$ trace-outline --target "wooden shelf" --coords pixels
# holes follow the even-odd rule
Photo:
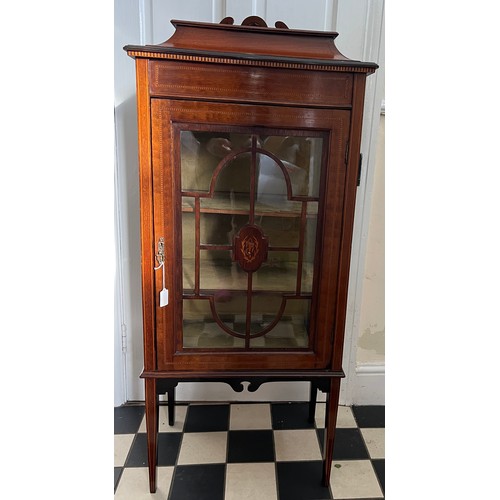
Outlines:
[[[266,195],[257,198],[255,205],[255,216],[282,217],[300,217],[302,209],[302,201],[288,200],[286,196],[276,195]],[[250,212],[249,194],[243,194],[231,195],[228,193],[227,197],[200,198],[200,213],[216,213],[232,215],[248,215]],[[182,196],[182,212],[187,213],[193,213],[195,210],[195,201],[194,197]],[[316,217],[318,213],[318,201],[307,201],[307,217]]]

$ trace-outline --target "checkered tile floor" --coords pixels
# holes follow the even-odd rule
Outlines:
[[[329,487],[321,487],[323,434],[325,403],[317,403],[315,424],[308,423],[308,403],[244,403],[239,404],[193,404],[176,406],[176,424],[171,428],[167,422],[167,410],[165,406],[160,407],[157,493],[153,495],[149,494],[147,461],[144,406],[126,405],[115,409],[115,466],[114,471],[115,499],[137,500],[155,498],[167,500],[269,500],[370,499],[384,498],[384,450],[385,406],[339,407],[332,473]]]

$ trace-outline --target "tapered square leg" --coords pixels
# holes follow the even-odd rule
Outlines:
[[[317,394],[318,388],[316,382],[312,381],[311,380],[310,390],[309,409],[309,413],[308,418],[310,423],[314,423],[315,419],[315,415],[317,398]]]
[[[171,386],[173,387],[168,388],[167,392],[168,398],[168,422],[170,426],[173,426],[175,422],[175,386]]]
[[[338,409],[338,404],[340,389],[340,378],[336,377],[331,379],[330,384],[330,389],[327,394],[325,430],[324,456],[323,473],[323,486],[328,486],[330,478],[333,456],[334,441]]]
[[[157,457],[158,433],[158,411],[159,413],[158,397],[156,391],[156,379],[145,379],[145,399],[147,442],[148,463],[149,471],[149,477],[150,493],[156,493],[156,479]]]

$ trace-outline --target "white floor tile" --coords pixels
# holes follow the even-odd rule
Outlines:
[[[322,457],[315,429],[300,429],[298,430],[286,430],[274,431],[276,461],[289,461],[312,460],[321,460]]]
[[[337,423],[336,428],[353,428],[357,427],[355,420],[350,407],[343,406],[339,406],[338,410],[337,419]],[[316,415],[315,413],[316,424],[318,428],[325,428],[325,421],[326,403],[317,403],[316,408]]]
[[[360,431],[363,437],[371,458],[374,459],[378,459],[385,458],[385,428],[361,428]]]
[[[243,463],[239,464],[227,464],[226,481],[225,500],[277,500],[277,492],[275,468],[274,463]]]
[[[183,436],[179,455],[178,464],[182,465],[191,464],[222,463],[226,461],[227,436],[227,432],[207,432],[205,433],[185,433]]]
[[[119,467],[124,466],[125,462],[135,435],[133,434],[114,434],[114,466]]]
[[[267,429],[272,429],[272,424],[270,406],[269,404],[232,404],[230,412],[230,430],[244,430]]]
[[[357,427],[357,425],[352,412],[351,408],[346,406],[339,406],[338,411],[337,419],[337,423],[336,428],[353,428]]]
[[[316,426],[319,428],[324,428],[325,426],[325,422],[326,404],[324,403],[316,403],[315,418]]]
[[[338,500],[361,498],[383,498],[383,494],[380,487],[370,460],[350,460],[348,461],[333,461],[330,483],[332,489],[333,497]]]
[[[138,468],[124,468],[114,498],[117,500],[136,500],[167,499],[173,475],[174,467],[157,467],[157,489],[155,494],[149,493],[149,481],[148,468],[142,467]]]

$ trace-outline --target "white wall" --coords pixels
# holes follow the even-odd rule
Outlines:
[[[364,352],[358,345],[363,343],[362,333],[368,324],[383,324],[384,306],[383,285],[378,290],[364,293],[366,282],[366,274],[376,274],[382,282],[384,273],[383,256],[384,248],[379,248],[377,263],[366,259],[367,247],[371,239],[383,239],[383,222],[376,215],[372,217],[372,210],[378,214],[383,213],[384,200],[383,191],[383,158],[384,129],[379,126],[381,109],[385,93],[385,50],[384,7],[383,2],[369,2],[354,0],[349,6],[357,5],[361,9],[366,8],[365,24],[363,29],[360,16],[348,10],[339,11],[338,31],[342,34],[342,25],[348,35],[346,44],[356,50],[357,58],[376,61],[380,66],[376,73],[367,80],[365,111],[362,142],[363,166],[360,187],[357,194],[349,293],[346,327],[346,337],[351,339],[345,343],[343,366],[348,376],[340,399],[347,404],[385,404],[385,354],[374,358],[374,352]],[[380,353],[384,349],[385,337],[379,334],[377,348]],[[378,195],[374,195],[375,178],[379,187]],[[377,154],[382,164],[377,167]],[[372,301],[376,293],[376,303]],[[353,35],[349,27],[357,34]]]
[[[385,117],[382,115],[379,126],[376,153],[376,159],[373,175],[373,183],[364,268],[362,279],[360,314],[357,342],[352,344],[356,346],[355,373],[352,400],[353,404],[385,404],[385,249],[385,219],[384,215],[385,201]]]
[[[385,117],[381,116],[378,137],[371,206],[367,242],[360,317],[360,330],[357,345],[357,365],[383,365],[385,361],[385,311],[384,307],[385,289],[385,276],[384,272],[385,264],[385,242],[384,191],[385,185],[384,181],[385,153]]]
[[[143,383],[139,378],[142,367],[142,337],[139,232],[139,197],[137,165],[137,137],[134,63],[121,48],[127,44],[162,43],[174,32],[170,19],[182,19],[213,22],[219,22],[224,16],[233,16],[237,25],[248,15],[260,15],[271,27],[276,20],[282,20],[291,28],[338,31],[337,46],[347,57],[381,63],[383,52],[383,0],[310,0],[306,3],[301,0],[187,0],[176,1],[155,0],[115,0],[115,109],[116,131],[116,166],[115,170],[117,243],[117,277],[115,343],[115,405],[132,400],[144,400]],[[358,190],[348,306],[344,365],[347,376],[342,384],[341,401],[345,404],[368,404],[372,401],[380,401],[380,383],[372,396],[368,390],[361,398],[357,389],[357,362],[365,253],[369,222],[373,176],[370,172],[374,164],[374,152],[377,138],[380,104],[383,94],[383,65],[378,72],[368,78],[362,146],[365,162],[361,185]],[[247,400],[305,400],[308,396],[308,384],[266,384],[255,393],[235,393],[224,384],[183,384],[179,387],[178,396],[180,400],[227,400],[237,398]]]
[[[115,0],[115,54],[114,58],[115,74],[115,124],[116,146],[115,181],[115,194],[117,237],[117,256],[115,322],[115,371],[122,373],[121,377],[115,376],[115,405],[131,399],[142,398],[142,383],[138,378],[143,365],[138,352],[142,351],[142,318],[140,275],[140,244],[138,166],[137,131],[137,120],[135,90],[135,68],[133,60],[129,58],[123,50],[123,46],[130,43],[144,43],[141,31],[139,0]],[[122,331],[125,336],[125,352],[122,354]]]

